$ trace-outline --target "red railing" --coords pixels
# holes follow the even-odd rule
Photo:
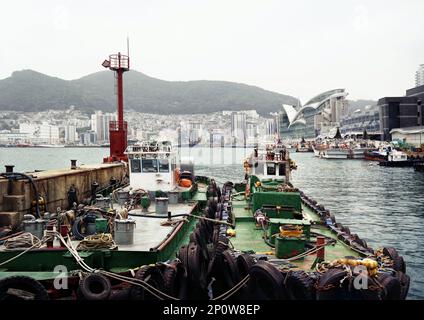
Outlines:
[[[121,128],[123,131],[127,131],[128,125],[126,121],[125,120],[122,124],[121,122],[121,127],[118,121],[110,121],[109,124],[109,131],[119,131]]]
[[[118,54],[114,54],[109,56],[110,68],[113,69],[123,69],[128,70],[129,68],[129,57],[126,55]]]

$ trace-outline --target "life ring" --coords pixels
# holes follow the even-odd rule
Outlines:
[[[24,300],[24,298],[14,294],[10,293],[10,289],[17,289],[22,292],[26,292],[32,296],[34,300],[49,300],[49,296],[47,291],[41,283],[34,279],[30,277],[24,276],[12,276],[0,280],[0,301],[7,300]]]
[[[104,275],[96,273],[92,273],[85,277],[80,280],[77,295],[79,299],[88,300],[105,300],[109,298],[111,291],[111,283]]]

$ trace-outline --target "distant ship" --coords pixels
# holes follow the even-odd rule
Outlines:
[[[33,145],[33,147],[51,148],[64,148],[65,146],[66,145],[52,144],[41,144],[37,145]]]

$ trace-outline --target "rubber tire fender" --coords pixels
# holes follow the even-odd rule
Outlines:
[[[316,284],[316,300],[344,300],[346,297],[346,287],[341,287],[340,282],[347,274],[346,270],[339,268],[331,268],[333,269],[328,269],[325,273],[321,275]],[[326,286],[334,286],[331,288],[325,290]]]
[[[226,268],[226,270],[223,270],[225,274],[229,284],[231,283],[231,287],[229,289],[241,281],[240,274],[237,263],[237,261],[232,251],[227,249],[222,254],[222,260],[223,264]]]
[[[284,286],[284,276],[276,267],[269,263],[265,261],[259,261],[251,267],[249,273],[250,277],[248,289],[250,295],[250,299],[257,300],[285,300],[287,296]]]
[[[49,296],[47,291],[43,285],[38,281],[30,277],[24,276],[12,276],[0,280],[0,301],[5,300],[22,300],[17,297],[9,295],[8,290],[12,288],[30,292],[30,293],[34,294],[34,300],[49,300]]]
[[[236,260],[237,262],[238,269],[241,277],[243,278],[247,276],[249,273],[251,267],[256,263],[254,259],[251,255],[245,253],[238,256]]]
[[[188,246],[184,245],[182,246],[181,246],[177,255],[177,257],[183,264],[186,270],[188,270]]]
[[[397,251],[394,247],[384,247],[383,250],[383,254],[390,257],[393,261],[396,257],[400,256],[399,255]]]
[[[109,300],[121,301],[124,300],[130,300],[130,298],[131,288],[129,287],[127,288],[118,289],[116,290],[112,289],[111,293],[109,297]]]
[[[135,278],[141,280],[145,280],[149,276],[150,276],[147,282],[149,284],[158,290],[164,293],[164,279],[159,267],[152,265],[147,265],[140,268],[136,273]],[[132,285],[131,287],[130,294],[131,300],[156,300],[158,299],[149,292],[142,287],[137,285]]]
[[[298,271],[288,272],[285,279],[285,285],[288,296],[291,300],[315,300],[316,298],[315,282],[313,278],[311,278],[305,271],[302,270]]]
[[[401,291],[400,298],[401,300],[405,300],[408,294],[410,286],[410,277],[406,274],[402,272],[397,272],[397,277],[400,283],[401,287]]]
[[[202,248],[198,245],[194,243],[190,243],[187,250],[188,254],[187,261],[188,265],[187,269],[189,281],[193,284],[200,285],[201,289],[206,287],[206,278],[207,262],[203,255]]]
[[[406,265],[404,260],[402,256],[398,256],[398,257],[394,259],[393,264],[393,269],[397,271],[399,271],[403,273],[406,273]]]
[[[402,271],[400,272],[406,273],[406,266],[403,257],[398,254],[397,250],[393,247],[386,247],[384,248],[383,249],[383,254],[390,257],[393,261],[393,269],[397,271]]]
[[[187,298],[187,288],[188,290],[187,281],[187,271],[184,266],[182,262],[174,261],[168,266],[166,268],[163,273],[165,292],[170,295],[179,299],[184,300]]]
[[[86,300],[107,300],[111,293],[111,284],[108,278],[101,274],[97,273],[90,273],[90,274],[82,278],[79,282],[78,292],[77,296],[81,299]]]
[[[345,226],[343,226],[342,231],[348,235],[352,234],[351,233],[349,227]]]
[[[400,300],[401,296],[401,284],[398,278],[395,277],[390,274],[386,273],[381,273],[383,274],[379,274],[377,279],[379,283],[383,286],[384,289],[382,293],[381,291],[381,296],[382,300]]]

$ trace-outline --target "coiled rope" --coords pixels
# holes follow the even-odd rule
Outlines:
[[[83,239],[78,245],[76,249],[77,250],[82,250],[103,249],[115,249],[117,246],[114,241],[112,235],[109,233],[104,233],[100,234],[97,234],[88,236]]]

